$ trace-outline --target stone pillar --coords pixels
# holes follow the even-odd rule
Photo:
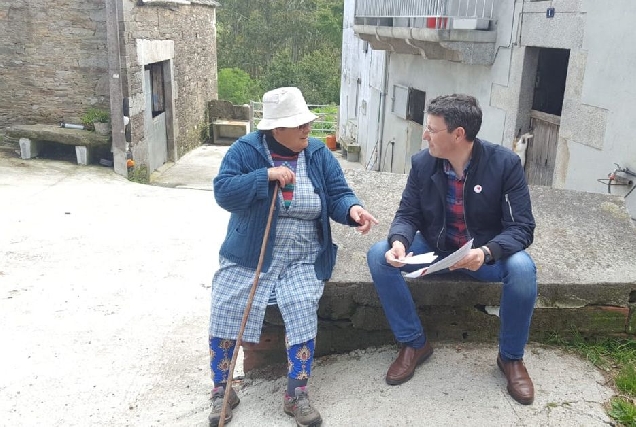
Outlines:
[[[20,138],[19,141],[20,150],[22,159],[30,159],[36,157],[39,153],[39,145],[37,141],[34,141],[28,138]]]
[[[78,165],[88,165],[90,162],[90,157],[91,151],[88,146],[76,146],[75,148],[77,160]]]

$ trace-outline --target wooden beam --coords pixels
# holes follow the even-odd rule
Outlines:
[[[558,126],[560,125],[560,116],[555,115],[542,112],[535,110],[531,110],[530,112],[530,116],[531,118],[535,118]]]

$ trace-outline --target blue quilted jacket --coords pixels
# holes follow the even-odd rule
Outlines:
[[[222,161],[219,173],[214,180],[214,194],[217,204],[231,213],[226,236],[220,250],[220,255],[244,267],[256,269],[259,257],[275,183],[268,181],[267,169],[273,166],[268,157],[263,134],[257,131],[246,135],[237,140],[228,150]],[[320,280],[328,280],[331,276],[336,260],[337,246],[332,242],[330,223],[330,218],[339,223],[352,226],[358,225],[347,215],[351,206],[361,204],[347,183],[342,170],[338,162],[322,141],[310,137],[308,146],[301,154],[306,156],[307,172],[316,192],[320,197],[322,208],[320,220],[320,234],[321,249],[315,263],[316,276]],[[272,262],[272,252],[280,203],[276,203],[262,269],[267,272]]]

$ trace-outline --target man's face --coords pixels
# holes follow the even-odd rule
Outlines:
[[[423,140],[427,141],[430,154],[435,157],[444,159],[448,159],[450,154],[454,152],[456,148],[456,141],[457,139],[453,132],[449,132],[444,120],[443,117],[428,114],[426,117],[426,123],[423,132]]]

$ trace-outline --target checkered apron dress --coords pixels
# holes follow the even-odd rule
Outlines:
[[[272,264],[267,272],[261,272],[250,313],[243,336],[243,341],[255,343],[259,342],[265,311],[268,304],[274,297],[284,320],[289,345],[301,344],[317,336],[317,313],[318,303],[324,289],[324,282],[316,278],[314,264],[320,248],[318,219],[321,211],[321,204],[307,173],[304,153],[300,153],[297,161],[296,180],[292,202],[288,209],[284,209],[282,194],[279,189],[278,200],[280,207],[274,243]],[[237,339],[243,314],[254,278],[255,270],[243,267],[220,256],[220,266],[212,281],[211,311],[209,332],[210,336],[229,339]]]

